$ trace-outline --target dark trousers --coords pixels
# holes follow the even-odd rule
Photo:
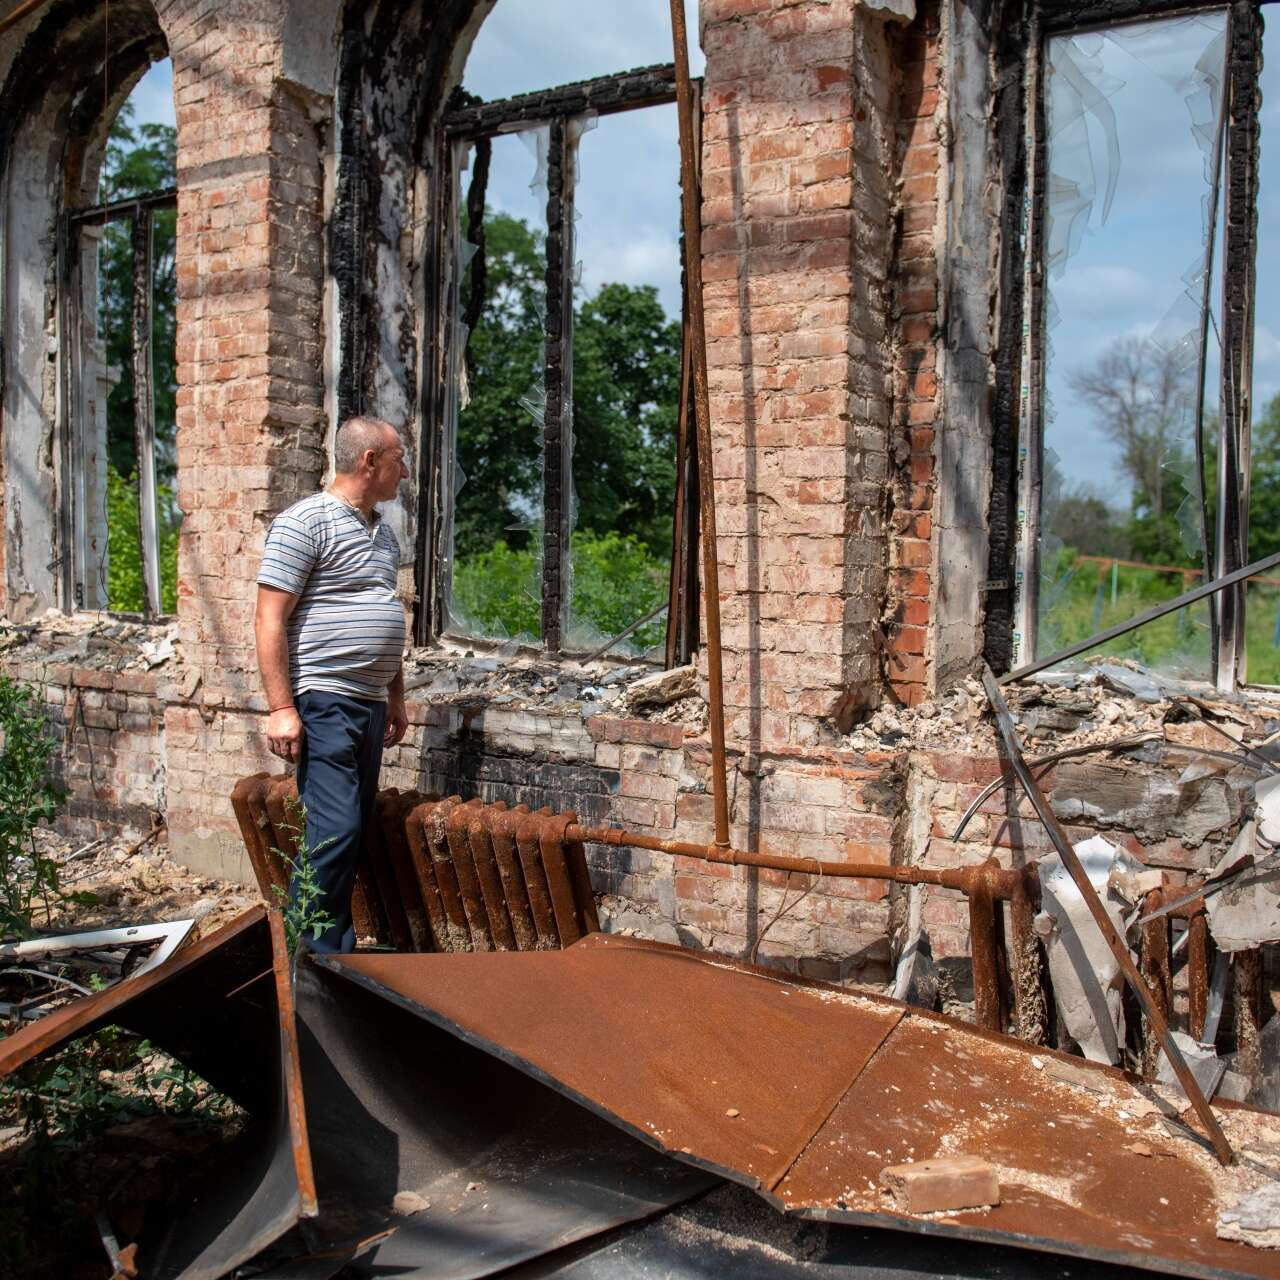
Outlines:
[[[364,825],[370,818],[376,796],[386,720],[386,703],[363,700],[329,692],[311,691],[298,695],[295,702],[305,730],[297,773],[299,793],[305,811],[306,841],[313,877],[321,892],[316,905],[335,921],[316,940],[308,928],[305,941],[317,952],[352,951],[355,941],[351,912],[351,899]],[[298,887],[296,873],[290,887],[291,903],[296,904]]]

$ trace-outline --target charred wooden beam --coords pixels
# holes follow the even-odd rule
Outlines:
[[[144,590],[144,609],[149,616],[157,616],[162,612],[161,603],[155,457],[154,383],[152,352],[152,208],[140,206],[135,213],[132,228],[132,358],[134,390],[134,420],[141,561]]]
[[[545,388],[543,458],[544,503],[542,589],[542,641],[547,650],[556,654],[562,647],[568,608],[571,501],[572,326],[573,286],[573,180],[576,150],[567,121],[557,117],[550,123],[547,171],[546,244]]]
[[[484,137],[476,141],[472,179],[467,196],[467,240],[476,247],[470,265],[470,278],[463,314],[463,322],[467,328],[466,348],[464,354],[470,374],[470,338],[480,319],[486,301],[487,277],[485,222],[485,210],[492,155],[492,143],[490,138]]]
[[[1042,0],[1039,9],[1042,27],[1046,34],[1101,28],[1142,19],[1169,17],[1221,9],[1221,3],[1208,0],[1198,4],[1193,0]]]
[[[1218,453],[1218,495],[1216,517],[1217,575],[1229,574],[1246,562],[1248,541],[1249,442],[1258,178],[1258,77],[1261,60],[1261,26],[1252,0],[1236,0],[1229,14],[1226,95],[1226,162],[1223,237],[1223,289],[1220,434]],[[1216,596],[1217,624],[1216,681],[1220,689],[1233,689],[1244,658],[1244,608],[1246,584],[1241,584]]]
[[[101,225],[116,221],[132,220],[138,210],[152,211],[165,208],[177,208],[177,191],[176,187],[125,197],[113,201],[67,212],[67,219],[70,226]]]
[[[675,71],[672,65],[664,64],[565,85],[533,93],[447,111],[442,119],[446,133],[454,137],[479,137],[504,131],[515,125],[551,118],[581,115],[590,112],[603,115],[675,101]]]

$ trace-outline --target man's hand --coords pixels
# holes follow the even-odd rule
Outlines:
[[[407,731],[409,723],[405,701],[403,697],[390,696],[388,700],[386,728],[384,735],[384,748],[389,748],[398,744],[404,737]]]
[[[271,752],[284,760],[296,763],[300,760],[301,749],[305,730],[300,716],[294,707],[288,705],[271,713],[268,721],[267,732],[268,745]]]

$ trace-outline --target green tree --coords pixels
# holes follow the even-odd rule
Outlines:
[[[108,364],[116,379],[107,396],[108,494],[108,604],[118,611],[141,611],[144,605],[137,497],[138,482],[135,432],[132,324],[134,271],[131,219],[106,225],[99,256],[99,330]],[[181,514],[176,503],[176,211],[168,209],[153,214],[151,302],[155,452],[162,608],[167,613],[176,609],[176,553]],[[173,186],[176,180],[176,130],[171,126],[153,123],[134,125],[134,107],[127,101],[112,125],[102,171],[101,198],[104,202]]]
[[[1268,402],[1261,416],[1254,422],[1251,435],[1251,479],[1249,501],[1249,536],[1248,558],[1252,561],[1280,551],[1280,393]]]
[[[574,582],[571,616],[580,635],[614,635],[661,603],[667,592],[675,483],[675,446],[680,380],[680,325],[666,317],[654,287],[610,283],[576,303],[573,333],[573,472],[577,504],[572,550]],[[464,309],[481,279],[484,296],[467,346],[467,403],[458,416],[457,459],[464,480],[456,498],[453,604],[458,621],[490,635],[536,638],[540,631],[539,564],[542,514],[544,306],[545,255],[541,236],[510,214],[487,213],[483,277],[474,259],[463,276]],[[631,648],[645,648],[657,642],[664,624],[659,620],[642,628]]]

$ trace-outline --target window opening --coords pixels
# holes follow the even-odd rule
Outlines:
[[[437,565],[445,631],[584,654],[626,632],[610,649],[622,655],[662,657],[670,599],[687,602],[690,592],[671,592],[677,429],[681,391],[679,172],[672,67],[647,68],[499,102],[462,104],[445,117],[451,180],[450,241],[439,256],[445,265],[444,369]],[[687,581],[696,541],[685,536],[674,564],[681,583]],[[685,659],[693,638],[685,625],[676,636],[675,660]]]
[[[572,649],[591,651],[669,602],[681,377],[680,264],[670,237],[680,219],[679,186],[672,184],[665,204],[652,203],[645,219],[634,219],[626,244],[617,245],[611,229],[626,223],[625,209],[637,194],[597,161],[614,154],[631,157],[639,181],[679,150],[676,108],[670,105],[605,117],[579,144],[580,170],[575,195],[581,280],[576,289],[572,379],[573,481],[572,585],[568,643]],[[662,643],[665,621],[658,615],[611,650],[618,654],[643,655]]]
[[[1215,198],[1223,171],[1222,108],[1228,37],[1227,13],[1218,11],[1049,37],[1041,66],[1044,142],[1035,183],[1043,216],[1042,243],[1032,246],[1030,345],[1024,365],[1026,381],[1015,666],[1103,629],[1183,592],[1216,565],[1203,516],[1214,509],[1216,448],[1197,465],[1197,397],[1203,368],[1206,441],[1215,436],[1218,387],[1212,359],[1223,252],[1211,253],[1222,218]],[[1214,664],[1210,610],[1204,603],[1123,637],[1104,649],[1180,675],[1209,676]]]
[[[76,607],[155,615],[176,611],[177,546],[181,517],[176,501],[176,191],[176,138],[166,60],[149,71],[112,122],[100,182],[101,203],[68,214],[65,231],[70,277],[64,303],[69,313],[67,331],[78,337],[77,349],[70,353],[70,494],[74,552],[72,586]]]
[[[1280,237],[1273,232],[1280,224],[1280,35],[1272,23],[1263,32],[1263,56],[1260,85],[1256,279],[1256,313],[1252,345],[1253,375],[1251,400],[1253,417],[1249,443],[1248,559],[1252,561],[1280,550],[1280,300],[1273,282],[1280,280]],[[1280,684],[1280,578],[1254,579],[1248,584],[1245,609],[1246,669],[1249,682],[1275,686]]]

